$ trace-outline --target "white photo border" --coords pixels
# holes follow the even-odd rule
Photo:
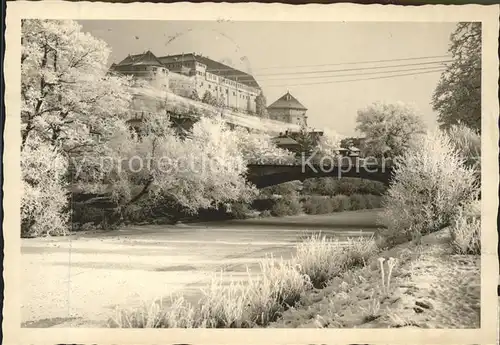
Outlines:
[[[497,88],[499,68],[498,61],[499,5],[441,5],[411,6],[338,4],[324,5],[298,5],[246,3],[242,4],[184,3],[168,4],[138,3],[118,4],[114,3],[47,1],[37,2],[17,1],[6,3],[6,47],[4,67],[5,85],[6,122],[4,136],[4,208],[5,214],[3,227],[5,240],[3,333],[5,344],[42,344],[68,343],[129,344],[169,343],[198,344],[356,344],[477,344],[492,345],[497,342],[498,318],[498,299],[496,291],[499,277],[497,248],[498,176],[498,119],[499,109]],[[482,230],[481,279],[481,329],[436,330],[406,329],[183,329],[84,329],[80,328],[48,329],[21,328],[20,296],[22,291],[19,276],[21,258],[19,229],[20,225],[20,111],[20,54],[21,47],[20,20],[30,18],[62,19],[139,20],[184,20],[277,21],[433,22],[482,22],[483,45],[482,68]]]

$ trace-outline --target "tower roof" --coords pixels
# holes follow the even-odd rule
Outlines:
[[[281,97],[269,106],[268,109],[291,109],[306,110],[308,109],[304,106],[294,97],[288,92],[286,94]]]

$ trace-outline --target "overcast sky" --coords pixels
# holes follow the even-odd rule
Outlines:
[[[112,50],[109,64],[120,61],[129,54],[135,54],[150,50],[157,56],[191,52],[196,52],[254,75],[264,91],[269,105],[289,90],[308,110],[309,124],[318,129],[327,127],[345,135],[355,135],[355,122],[357,111],[376,101],[401,101],[413,104],[429,127],[436,127],[436,116],[430,104],[432,94],[440,76],[440,72],[429,72],[439,67],[438,62],[448,60],[449,37],[456,23],[436,23],[300,22],[221,22],[177,21],[79,21],[85,30],[108,43]],[[355,64],[350,63],[381,60],[394,60],[386,62]],[[393,61],[399,59],[418,58],[439,56],[435,58]],[[337,81],[367,78],[372,80],[342,82]],[[377,66],[394,66],[390,68],[368,69]],[[413,74],[399,77],[387,77],[396,74]]]

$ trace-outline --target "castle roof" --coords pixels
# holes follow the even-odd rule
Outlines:
[[[185,54],[181,54],[165,56],[157,58],[164,64],[166,64],[175,62],[196,61],[203,64],[207,66],[206,71],[214,74],[245,85],[256,88],[261,88],[253,76],[249,74],[206,57],[193,53],[187,53]]]
[[[273,103],[267,108],[270,109],[290,109],[307,110],[307,108],[302,105],[299,101],[288,92]]]
[[[129,55],[123,60],[120,63],[112,65],[112,68],[119,69],[124,67],[144,65],[145,66],[152,66],[165,67],[162,63],[152,52],[148,50],[147,52],[140,54],[133,55]]]

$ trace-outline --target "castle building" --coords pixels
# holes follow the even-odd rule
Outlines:
[[[307,108],[304,106],[294,97],[288,92],[273,103],[267,108],[270,119],[280,121],[297,125],[302,126],[307,126],[307,115],[306,117]]]
[[[168,75],[169,71],[154,54],[149,51],[146,53],[128,56],[118,64],[112,64],[110,68],[111,71],[127,75],[131,75],[138,79],[149,81],[151,85],[160,89],[168,89],[169,85]]]
[[[196,99],[203,99],[207,93],[222,106],[245,112],[256,113],[256,97],[261,93],[261,88],[254,78],[249,74],[203,56],[193,53],[181,54],[158,57],[148,50],[145,54],[130,55],[118,64],[112,64],[111,69],[117,72],[132,75],[138,78],[149,80],[154,86],[166,89],[181,96]]]

